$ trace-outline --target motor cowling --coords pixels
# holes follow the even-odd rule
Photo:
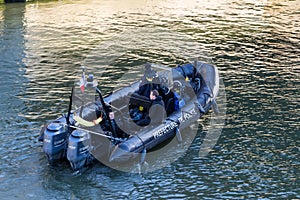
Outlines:
[[[78,170],[87,165],[91,163],[93,159],[91,153],[90,154],[91,142],[90,136],[86,131],[80,130],[74,130],[69,137],[69,140],[67,152],[67,159],[68,159],[73,170]]]
[[[69,132],[68,127],[65,126],[63,121],[58,120],[51,123],[47,126],[44,132],[43,141],[43,150],[47,156],[49,163],[52,164],[56,161],[64,159],[66,156],[66,154],[68,139]]]

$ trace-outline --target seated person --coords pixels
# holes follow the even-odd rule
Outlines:
[[[130,110],[130,115],[133,121],[137,121],[145,117],[145,112],[149,111],[148,110],[143,108],[148,108],[150,107],[144,104],[148,104],[147,101],[150,103],[150,98],[149,100],[150,92],[150,91],[155,89],[158,90],[160,85],[160,80],[156,71],[152,69],[151,68],[151,64],[146,62],[145,66],[145,70],[144,75],[141,80],[138,91],[135,92],[132,96],[130,100],[130,105],[131,103]]]
[[[175,103],[174,111],[178,111],[179,110],[185,105],[185,101],[183,97],[184,93],[184,87],[180,81],[174,81],[174,85],[173,89],[174,95],[174,105]]]
[[[140,95],[142,95],[146,97],[149,97],[151,89],[152,90],[158,90],[160,86],[160,79],[156,71],[151,69],[151,65],[150,63],[146,63],[145,66],[145,72],[143,77],[142,78],[141,82],[139,86],[139,90],[136,92]]]
[[[151,124],[153,124],[162,123],[166,116],[166,113],[164,103],[162,99],[157,90],[151,90],[150,93],[150,99],[152,102],[152,104],[149,110],[149,114],[144,118],[137,122],[137,125],[144,126]]]

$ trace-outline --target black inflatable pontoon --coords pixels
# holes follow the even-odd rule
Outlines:
[[[217,111],[216,99],[219,89],[219,77],[217,68],[211,65],[199,62],[195,62],[173,68],[169,68],[152,64],[145,64],[145,73],[141,81],[136,82],[113,92],[107,96],[103,97],[97,85],[92,76],[85,79],[85,75],[83,70],[83,77],[79,86],[74,86],[72,90],[72,94],[70,98],[70,104],[68,113],[50,123],[42,129],[39,140],[43,142],[43,150],[47,156],[50,163],[54,163],[67,158],[74,170],[77,170],[89,164],[96,159],[104,164],[117,163],[124,163],[132,161],[139,158],[142,163],[145,158],[146,152],[160,145],[172,137],[176,137],[179,142],[181,141],[181,131],[196,121],[212,107]],[[148,97],[141,94],[150,89],[157,89],[164,103],[165,118],[159,123],[151,123],[145,126],[141,126],[137,125],[140,119],[136,119],[136,115],[145,117],[151,108],[152,102]],[[157,113],[157,115],[163,115],[163,113]],[[152,73],[151,77],[146,77]]]

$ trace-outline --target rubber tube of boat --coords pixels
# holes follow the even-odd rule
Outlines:
[[[69,137],[69,142],[67,152],[67,158],[73,170],[78,170],[89,164],[90,160],[91,160],[90,147],[90,138],[89,134],[85,131],[81,130],[74,130]]]
[[[67,127],[62,124],[66,123],[65,118],[61,118],[51,123],[46,127],[44,131],[43,142],[43,150],[47,156],[48,158],[49,163],[52,164],[59,160],[64,159],[66,155],[67,143],[67,142],[69,131]]]
[[[178,143],[181,143],[182,141],[182,136],[180,131],[178,127],[175,128],[176,136]]]

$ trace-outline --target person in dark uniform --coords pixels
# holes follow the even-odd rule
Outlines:
[[[159,92],[156,90],[151,90],[150,93],[150,99],[152,102],[152,104],[149,110],[149,114],[143,119],[137,122],[137,125],[144,126],[151,124],[155,124],[162,123],[166,116],[165,106],[161,96],[159,96]]]
[[[147,97],[149,97],[151,89],[152,90],[158,90],[160,86],[160,80],[156,71],[152,69],[151,70],[151,65],[150,63],[146,63],[145,66],[145,72],[143,77],[142,78],[141,82],[139,86],[139,90],[136,92],[140,95]]]

